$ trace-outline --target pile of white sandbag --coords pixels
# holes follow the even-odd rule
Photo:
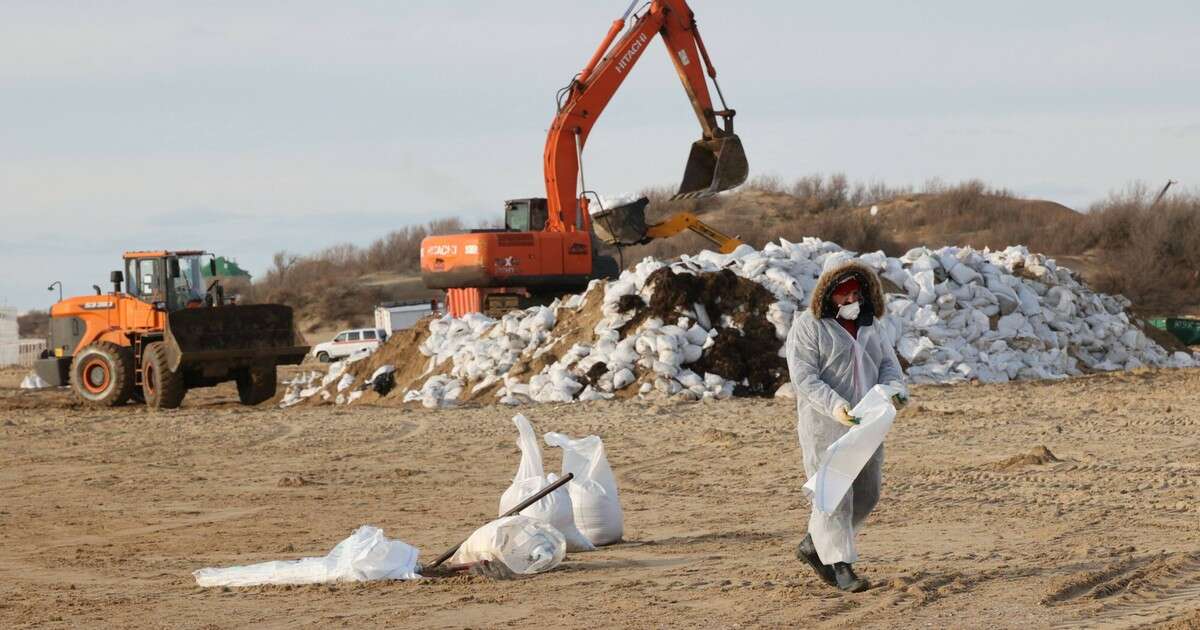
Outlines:
[[[872,255],[862,257],[906,293],[888,298],[888,313],[903,325],[897,344],[898,353],[911,364],[907,374],[913,382],[955,382],[976,379],[982,382],[1003,382],[1014,379],[1062,378],[1089,371],[1108,371],[1141,367],[1196,367],[1198,358],[1184,352],[1169,353],[1146,336],[1125,311],[1130,304],[1124,297],[1098,294],[1079,282],[1072,272],[1022,247],[1010,247],[1000,252],[977,251],[969,248],[915,249],[896,260]]]
[[[521,514],[548,523],[563,535],[567,552],[592,551],[597,547],[617,542],[622,539],[624,518],[615,477],[608,462],[601,438],[595,435],[577,439],[558,433],[551,432],[544,435],[546,444],[563,449],[562,476],[573,474],[571,481],[524,509]],[[521,452],[521,460],[512,482],[500,497],[498,514],[502,516],[559,479],[559,475],[544,472],[541,451],[533,426],[525,416],[519,414],[511,418],[518,430],[517,445]]]
[[[1200,356],[1167,352],[1142,332],[1126,311],[1130,303],[1122,297],[1096,293],[1078,281],[1070,271],[1019,246],[996,252],[969,248],[915,249],[896,259],[877,252],[855,257],[835,244],[808,237],[800,242],[770,243],[760,251],[744,245],[729,255],[706,251],[671,262],[646,258],[611,282],[594,281],[586,292],[549,305],[510,313],[498,320],[479,314],[431,321],[430,333],[417,350],[429,359],[422,385],[404,393],[404,401],[420,401],[426,408],[452,405],[466,394],[495,386],[495,396],[504,404],[607,399],[636,384],[637,395],[678,397],[691,400],[729,398],[742,378],[695,372],[689,366],[705,355],[719,334],[730,334],[739,328],[725,313],[715,322],[700,302],[678,313],[673,322],[649,317],[630,330],[622,330],[637,314],[638,308],[621,310],[623,296],[637,296],[648,305],[657,287],[647,279],[664,267],[676,274],[707,274],[726,269],[765,288],[775,299],[765,314],[782,347],[796,311],[805,309],[828,257],[852,258],[876,270],[888,282],[887,315],[876,323],[908,365],[907,376],[915,383],[1003,382],[1015,379],[1054,379],[1095,371],[1156,367],[1195,367]],[[554,328],[562,309],[595,308],[596,300],[587,299],[594,291],[602,291],[601,312],[589,342],[564,347]],[[511,368],[553,350],[558,359],[535,374]]]

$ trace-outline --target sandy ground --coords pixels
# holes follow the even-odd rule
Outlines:
[[[361,524],[375,524],[432,557],[491,517],[519,461],[510,410],[492,406],[436,411],[376,406],[242,409],[228,386],[190,397],[178,411],[155,413],[141,408],[95,411],[75,406],[63,392],[0,392],[0,627],[470,627],[539,625],[561,627],[1150,627],[1197,628],[1200,617],[1200,370],[1094,376],[1058,383],[917,388],[889,438],[883,501],[860,537],[860,572],[876,585],[864,594],[841,594],[819,583],[792,554],[807,516],[791,403],[767,400],[662,405],[636,401],[534,406],[522,409],[540,430],[604,436],[626,511],[626,543],[572,556],[552,573],[504,583],[471,576],[414,582],[233,589],[199,589],[189,573],[198,568],[322,554]],[[1025,454],[1045,445],[1061,461],[1041,463]],[[558,449],[547,451],[549,469],[559,466]]]

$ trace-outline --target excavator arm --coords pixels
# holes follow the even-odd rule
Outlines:
[[[744,243],[737,238],[728,236],[705,223],[694,214],[689,212],[681,212],[672,216],[664,222],[648,226],[645,233],[645,242],[655,239],[673,236],[685,230],[690,230],[717,246],[720,253],[727,254],[732,252]]]
[[[594,232],[601,241],[607,244],[620,247],[647,243],[655,239],[671,237],[684,231],[689,230],[701,236],[716,246],[721,253],[730,253],[744,243],[740,239],[726,235],[704,222],[695,213],[684,211],[673,214],[665,220],[655,224],[647,225],[645,221],[645,209],[649,203],[648,198],[643,197],[638,200],[599,212],[594,215]]]
[[[727,107],[717,111],[713,106],[702,63],[715,84],[716,75],[699,34],[694,15],[685,0],[652,0],[649,7],[619,39],[637,0],[616,20],[584,69],[561,94],[559,109],[548,134],[544,157],[544,169],[547,191],[548,231],[569,232],[591,228],[587,199],[579,189],[582,151],[592,127],[606,106],[656,35],[661,35],[702,128],[702,138],[694,143],[677,197],[702,196],[733,188],[746,180],[748,166],[740,140],[733,132],[732,120],[735,112]]]

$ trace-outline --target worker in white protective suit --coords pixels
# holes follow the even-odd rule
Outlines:
[[[893,398],[898,407],[908,402],[903,374],[889,340],[884,339],[872,322],[886,312],[882,288],[875,271],[843,254],[828,257],[807,310],[795,314],[786,344],[787,361],[797,402],[798,432],[807,477],[814,477],[827,448],[858,422],[850,411],[875,384],[887,384],[900,392]],[[869,588],[869,583],[855,574],[852,565],[858,559],[854,536],[879,500],[882,474],[883,449],[882,445],[863,468],[834,512],[822,513],[813,506],[807,535],[797,550],[797,556],[809,563],[823,581],[844,591],[858,592]]]

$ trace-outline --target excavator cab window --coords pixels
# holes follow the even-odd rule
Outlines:
[[[529,231],[529,206],[527,202],[519,201],[510,201],[506,203],[505,216],[505,226],[508,231]]]
[[[546,198],[530,198],[526,199],[508,200],[505,205],[505,228],[509,231],[541,231],[545,229],[548,218]]]

